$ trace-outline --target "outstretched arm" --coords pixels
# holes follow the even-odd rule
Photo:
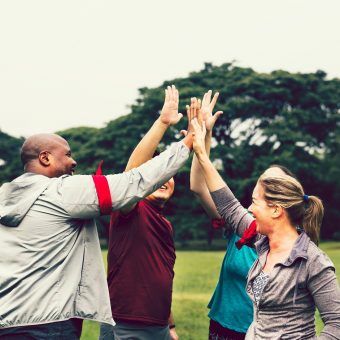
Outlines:
[[[205,181],[204,175],[201,168],[196,155],[194,155],[191,168],[190,177],[190,188],[195,194],[199,200],[202,206],[210,218],[221,218],[218,212],[212,199],[209,191]],[[206,128],[205,143],[205,149],[209,158],[211,144],[212,132],[213,127],[218,118],[223,112],[221,111],[216,112],[214,115],[212,113],[218,97],[219,93],[215,93],[214,97],[211,100],[212,91],[210,90],[204,94],[201,107],[202,118],[205,123]]]
[[[125,171],[128,171],[137,167],[151,159],[158,145],[163,137],[169,126],[177,124],[183,116],[181,113],[178,113],[179,97],[178,91],[174,85],[168,86],[165,92],[165,98],[163,107],[159,117],[152,126],[133,151],[130,157],[127,165]],[[120,210],[124,213],[128,213],[135,207],[136,203],[125,207]]]
[[[219,214],[234,231],[240,236],[241,236],[254,220],[252,216],[247,211],[239,202],[235,197],[211,162],[207,153],[205,146],[206,125],[203,121],[203,127],[201,127],[196,118],[191,122],[194,130],[194,137],[193,148],[198,161],[201,167],[202,172],[209,191]]]
[[[166,87],[168,88],[165,91],[165,98],[163,107],[160,115],[153,125],[136,147],[132,153],[130,157],[127,165],[125,171],[127,171],[139,166],[148,160],[151,159],[159,143],[160,142],[169,126],[177,124],[183,116],[181,113],[178,113],[179,97],[178,91],[174,85]]]

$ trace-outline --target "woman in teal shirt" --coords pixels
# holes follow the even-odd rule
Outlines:
[[[247,273],[257,257],[255,250],[248,247],[243,247],[239,251],[235,244],[239,239],[237,235],[233,233],[228,238],[227,249],[224,257],[218,282],[213,295],[208,305],[210,311],[208,315],[210,319],[210,327],[209,331],[211,339],[216,339],[216,336],[220,336],[219,339],[224,335],[223,339],[244,339],[247,330],[253,319],[253,307],[251,301],[247,295],[245,290]]]

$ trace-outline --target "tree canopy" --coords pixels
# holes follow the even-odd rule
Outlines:
[[[212,159],[219,162],[222,174],[236,195],[244,205],[250,204],[251,193],[258,177],[271,164],[281,164],[292,170],[301,181],[307,194],[319,196],[323,200],[326,213],[321,233],[323,238],[331,238],[339,230],[339,192],[340,164],[339,147],[340,79],[328,79],[323,71],[305,74],[288,72],[280,70],[269,73],[259,73],[249,68],[240,68],[229,62],[217,67],[207,62],[199,72],[193,72],[187,77],[166,81],[158,88],[140,88],[137,101],[132,105],[130,114],[111,121],[102,129],[87,127],[74,128],[58,132],[68,140],[75,155],[80,173],[92,173],[101,159],[105,160],[104,169],[108,172],[122,172],[133,149],[155,120],[163,104],[164,96],[164,88],[168,85],[175,84],[180,93],[180,111],[185,113],[185,106],[193,96],[200,97],[209,89],[220,92],[216,109],[224,112],[216,124],[214,134],[215,144],[211,152]],[[166,212],[174,223],[177,239],[182,241],[206,237],[209,226],[209,221],[189,190],[189,181],[190,161],[175,178],[176,184],[175,194],[167,206]],[[14,178],[21,170],[18,161],[18,149],[23,141],[0,133],[1,157],[5,162],[1,167],[0,182]],[[163,141],[163,147],[180,138],[179,131],[187,126],[183,118],[180,123],[168,131]]]

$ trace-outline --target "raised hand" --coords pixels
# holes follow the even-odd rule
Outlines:
[[[191,132],[193,136],[193,148],[197,156],[201,155],[206,154],[205,143],[206,128],[205,123],[202,119],[200,107],[200,100],[195,99],[197,98],[192,98],[190,107],[187,106],[187,110],[191,111],[190,112],[191,122],[190,126]]]
[[[212,99],[211,100],[212,93],[211,89],[209,91],[204,94],[202,101],[201,110],[202,118],[205,123],[206,128],[207,132],[208,132],[212,131],[213,127],[220,115],[224,114],[223,113],[222,111],[218,111],[214,114],[212,114],[213,110],[218,98],[219,94],[218,92],[215,93]]]
[[[165,99],[163,107],[161,111],[160,118],[161,122],[167,125],[174,125],[178,123],[183,116],[183,114],[178,112],[179,99],[179,95],[178,91],[174,85],[170,86],[169,85],[165,91]]]
[[[202,117],[200,109],[201,105],[201,100],[196,98],[197,97],[192,97],[191,99],[191,103],[190,105],[186,105],[187,115],[188,122],[188,126],[187,130],[182,130],[179,132],[185,136],[189,133],[193,133],[193,128],[191,123],[194,118],[200,119],[199,120],[201,125],[202,123]]]

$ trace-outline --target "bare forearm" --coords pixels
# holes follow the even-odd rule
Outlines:
[[[202,170],[196,155],[194,155],[193,158],[190,175],[190,189],[194,192],[199,195],[200,193],[208,191],[205,181],[204,174],[203,176]],[[207,133],[206,137],[205,138],[205,146],[207,154],[209,157],[210,151],[211,137],[211,133]]]
[[[127,171],[137,167],[144,163],[150,159],[151,159],[159,143],[163,137],[168,127],[167,124],[162,123],[160,119],[157,119],[147,133],[139,143],[132,153],[130,157],[127,165],[125,171]]]
[[[200,164],[205,181],[209,191],[212,192],[220,189],[226,186],[226,184],[210,160],[207,154],[203,154],[198,156],[197,158]]]
[[[194,155],[193,158],[190,175],[190,188],[196,195],[205,211],[210,218],[220,218],[207,186],[205,180],[205,178],[198,160],[196,155]],[[205,141],[205,146],[208,156],[210,152],[211,138],[211,132],[206,134]]]

